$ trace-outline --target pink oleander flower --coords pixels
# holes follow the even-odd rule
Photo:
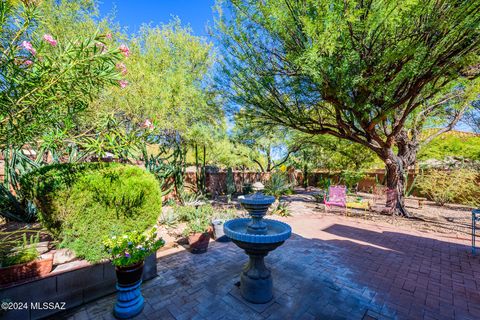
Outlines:
[[[43,37],[44,40],[50,44],[50,45],[55,46],[57,45],[57,41],[53,38],[53,36],[49,34],[45,34]]]
[[[100,42],[97,42],[96,45],[99,48],[101,48],[101,53],[103,53],[107,51],[107,48],[105,44]]]
[[[126,58],[127,57],[130,55],[130,51],[128,47],[126,45],[122,44],[123,45],[120,45],[119,49],[123,54]]]
[[[33,64],[33,61],[29,60],[26,60],[22,63],[26,66],[29,66]]]
[[[28,51],[33,55],[36,55],[36,51],[33,47],[31,43],[27,41],[23,41],[21,45],[22,47]]]
[[[112,38],[112,34],[111,33],[107,33],[105,36],[105,38],[111,40]]]
[[[122,76],[127,74],[127,68],[125,64],[121,62],[120,62],[116,64],[116,68],[121,71]]]
[[[123,88],[127,87],[129,83],[128,82],[127,80],[119,80],[119,84],[121,88]]]

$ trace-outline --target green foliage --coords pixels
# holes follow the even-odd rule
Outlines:
[[[146,146],[142,147],[143,160],[146,168],[149,172],[153,173],[160,182],[162,186],[164,195],[175,189],[180,196],[184,191],[185,156],[185,154],[181,147],[177,142],[168,139],[161,144],[157,143],[158,150],[153,154],[148,152],[148,147]]]
[[[416,185],[420,190],[436,203],[440,205],[443,205],[447,203],[459,203],[474,206],[480,206],[480,195],[479,172],[474,170],[461,169],[452,171],[440,170],[425,170],[423,175],[418,178]]]
[[[288,207],[289,203],[287,202],[283,202],[279,201],[277,207],[272,210],[272,214],[274,215],[278,215],[284,217],[291,216],[291,213],[289,208]]]
[[[215,97],[208,89],[208,72],[214,60],[211,44],[198,37],[194,36],[189,28],[181,26],[180,21],[177,19],[169,24],[155,27],[144,25],[137,34],[128,41],[131,56],[124,62],[128,71],[125,77],[129,84],[126,88],[112,88],[96,101],[90,117],[94,121],[98,113],[116,113],[120,112],[134,123],[138,124],[148,119],[160,130],[177,132],[185,141],[196,140],[195,129],[206,125],[210,128],[219,125],[223,118],[223,114],[216,105],[209,102]]]
[[[21,264],[25,263],[30,262],[38,258],[39,255],[35,245],[39,242],[39,233],[37,232],[35,236],[31,235],[28,239],[26,233],[23,233],[21,241],[12,241],[7,239],[13,234],[7,234],[6,237],[4,232],[0,233],[4,237],[2,241],[3,245],[0,249],[0,268]]]
[[[201,233],[206,232],[210,225],[211,219],[213,215],[213,208],[209,205],[204,205],[197,208],[189,208],[185,205],[182,215],[182,219],[185,219],[187,221],[187,225],[183,232],[183,236],[187,236],[194,233]],[[184,209],[188,208],[187,210]]]
[[[353,190],[356,189],[357,184],[365,177],[365,172],[361,171],[357,171],[345,170],[340,173],[340,183],[342,183],[346,185],[349,190]]]
[[[195,219],[197,217],[204,217],[209,220],[214,214],[214,208],[209,204],[202,204],[200,205],[181,205],[174,207],[174,211],[179,220],[179,221],[188,222]]]
[[[106,256],[101,249],[101,242],[104,236],[134,231],[142,232],[154,225],[161,212],[162,197],[159,184],[153,175],[137,167],[110,163],[82,163],[80,164],[63,164],[44,167],[25,176],[22,180],[23,189],[26,197],[32,199],[37,206],[40,220],[61,242],[61,246],[72,249],[78,256],[93,262],[99,261]]]
[[[449,156],[461,157],[465,159],[474,160],[480,160],[480,136],[471,135],[467,133],[463,134],[459,132],[453,132],[436,138],[426,145],[420,152],[418,156],[419,160],[435,159],[442,160]]]
[[[215,209],[212,218],[213,221],[215,219],[225,221],[233,219],[237,217],[238,215],[237,210],[228,208],[230,209]]]
[[[120,267],[125,267],[134,265],[144,260],[148,256],[153,253],[165,244],[163,239],[157,239],[156,229],[152,228],[150,232],[147,234],[136,231],[128,232],[121,234],[114,235],[110,237],[105,237],[103,243],[105,252],[108,254],[113,265]]]
[[[245,183],[244,185],[243,183],[242,190],[244,195],[245,195],[253,193],[253,188],[251,183]]]
[[[246,155],[251,161],[255,163],[262,172],[270,172],[282,165],[289,157],[292,152],[299,149],[297,145],[287,143],[289,134],[287,130],[272,129],[266,126],[259,126],[249,120],[240,111],[235,118],[235,126],[232,133],[232,139],[240,146],[246,147],[250,150]],[[274,155],[283,155],[278,159],[274,159]]]
[[[35,207],[30,201],[23,199],[20,184],[21,177],[26,174],[47,164],[43,160],[49,150],[42,148],[36,156],[36,159],[32,159],[24,153],[22,149],[10,148],[6,148],[3,154],[5,163],[4,170],[5,175],[3,185],[0,185],[0,215],[11,220],[25,222],[30,222],[36,218],[36,212]],[[74,162],[77,158],[71,154],[69,158],[70,162]],[[59,160],[55,157],[55,153],[53,150],[53,163]]]
[[[103,51],[102,46],[111,42],[102,34],[94,33],[86,37],[76,37],[58,41],[54,33],[49,39],[35,32],[42,21],[42,17],[35,1],[0,1],[0,147],[7,145],[20,146],[37,138],[54,126],[67,126],[78,112],[86,109],[89,103],[108,85],[117,85],[121,75],[115,66],[123,57],[120,50],[115,47]]]
[[[361,157],[365,154],[356,144],[361,144],[379,157],[389,169],[389,184],[399,183],[392,172],[402,175],[403,168],[397,165],[415,158],[415,153],[399,149],[395,150],[395,145],[409,146],[406,128],[413,115],[421,109],[426,118],[437,116],[436,104],[441,110],[452,106],[439,101],[438,96],[450,91],[455,84],[467,82],[478,76],[480,37],[480,0],[461,1],[414,0],[370,1],[316,0],[294,1],[280,1],[220,0],[217,5],[218,17],[216,21],[218,39],[222,45],[222,75],[219,80],[231,107],[243,114],[253,126],[286,127],[312,135],[328,134],[354,143],[351,154]],[[401,203],[397,208],[403,216],[408,214]],[[304,173],[308,172],[308,164],[303,163]],[[466,89],[467,102],[471,92]],[[424,118],[421,123],[429,123]]]
[[[288,177],[285,173],[280,171],[275,171],[277,172],[272,173],[269,180],[266,182],[264,192],[267,195],[271,195],[278,199],[282,196],[288,194],[292,193],[291,187],[293,187],[289,184]]]
[[[160,225],[164,226],[168,228],[174,228],[178,225],[179,219],[179,218],[176,213],[172,210],[163,210],[158,221]]]
[[[321,177],[318,180],[317,186],[323,190],[328,190],[331,184],[331,179],[328,177],[319,176]],[[323,195],[322,198],[323,200]]]
[[[179,199],[182,204],[183,205],[188,207],[189,206],[191,207],[205,204],[206,196],[200,192],[196,192],[184,190],[182,190],[179,195]]]

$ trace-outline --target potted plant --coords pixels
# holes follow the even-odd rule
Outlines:
[[[36,248],[36,246],[39,240],[39,233],[34,236],[32,234],[28,240],[26,233],[24,233],[21,241],[8,241],[9,234],[4,239],[4,245],[0,250],[0,285],[16,282],[22,280],[39,276],[43,276],[51,272],[53,265],[53,255],[51,254],[40,256]]]
[[[184,236],[188,237],[188,241],[191,252],[195,254],[205,253],[207,251],[210,238],[209,227],[209,220],[207,216],[203,216],[197,215],[188,221],[186,229],[184,231]]]
[[[154,228],[147,234],[135,231],[121,235],[115,235],[104,240],[104,246],[105,250],[110,256],[111,261],[115,268],[117,280],[117,301],[114,308],[114,313],[117,318],[125,319],[133,317],[137,315],[143,310],[144,300],[140,290],[142,279],[144,263],[144,259],[164,245],[163,239],[157,239],[156,229]]]

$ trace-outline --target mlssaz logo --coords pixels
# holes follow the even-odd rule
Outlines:
[[[30,309],[35,310],[55,310],[53,309],[59,310],[63,310],[67,309],[65,307],[66,303],[64,302],[32,302],[30,306]]]

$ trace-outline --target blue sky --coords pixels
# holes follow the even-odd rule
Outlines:
[[[178,16],[181,20],[183,25],[190,25],[195,35],[203,36],[207,36],[205,25],[208,23],[213,26],[213,17],[212,8],[214,4],[215,0],[119,0],[99,0],[100,15],[105,15],[111,13],[114,9],[116,20],[122,27],[128,27],[128,33],[135,33],[143,23],[152,23],[156,25],[170,22],[173,16]]]

